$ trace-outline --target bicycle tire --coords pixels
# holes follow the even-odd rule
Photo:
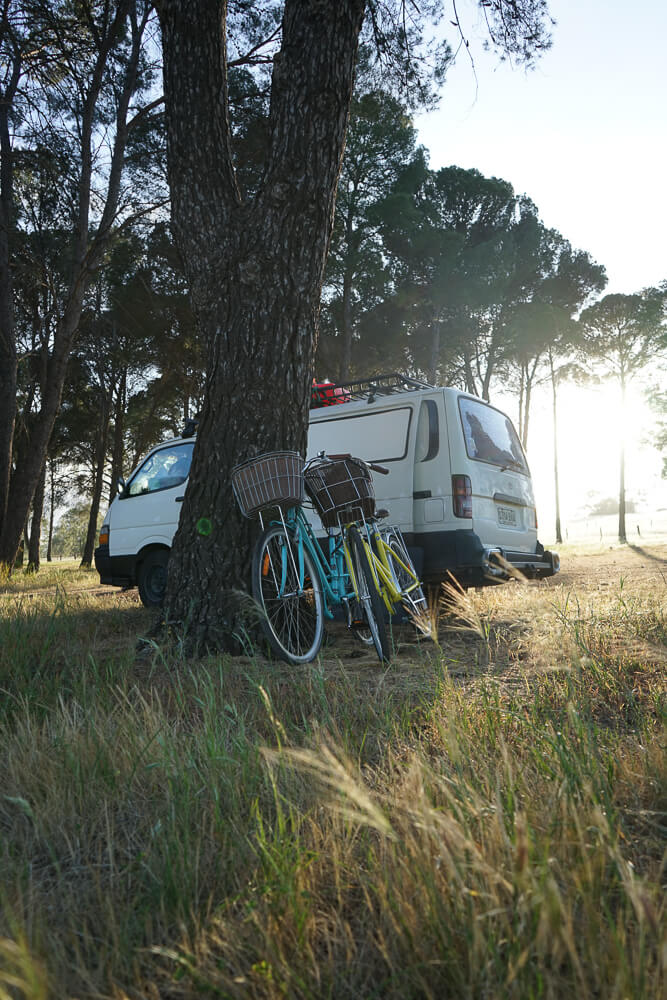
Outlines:
[[[366,550],[363,544],[358,528],[353,524],[348,530],[348,538],[351,556],[357,582],[358,592],[357,596],[362,606],[377,655],[382,662],[391,660],[391,653],[386,625],[386,615],[383,600],[378,590]]]
[[[303,548],[304,570],[304,588],[299,588],[298,571],[298,546],[292,536],[280,525],[273,525],[265,530],[255,545],[252,564],[252,593],[261,610],[260,625],[274,653],[281,659],[294,664],[307,663],[315,659],[321,647],[324,630],[324,611],[321,584],[318,573],[307,550]]]
[[[432,636],[432,627],[429,615],[427,600],[413,564],[402,537],[399,532],[394,529],[388,529],[383,535],[383,539],[387,548],[387,557],[402,595],[401,599],[403,607],[410,619],[412,625],[423,638],[428,638]],[[392,559],[393,553],[400,562]],[[409,574],[401,563],[408,567]]]

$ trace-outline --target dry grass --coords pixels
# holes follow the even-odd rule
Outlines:
[[[398,656],[388,670],[337,641],[318,664],[298,670],[254,656],[186,661],[176,643],[169,649],[136,638],[148,635],[152,620],[131,595],[85,596],[77,578],[25,600],[17,591],[0,605],[0,998],[313,997],[546,997],[658,998],[666,993],[665,880],[666,793],[664,683],[667,634],[663,565],[655,560],[641,574],[573,579],[460,594],[438,622],[438,644],[415,643],[404,629],[394,633]],[[34,594],[33,577],[22,582]]]

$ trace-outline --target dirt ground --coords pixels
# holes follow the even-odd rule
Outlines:
[[[597,592],[613,592],[622,585],[626,592],[638,590],[667,591],[667,544],[642,547],[630,545],[588,549],[563,547],[561,551],[561,571],[553,577],[538,581],[530,581],[519,588],[515,582],[471,591],[463,610],[465,618],[467,602],[473,620],[479,611],[480,623],[486,620],[496,641],[495,662],[505,661],[509,646],[516,646],[517,633],[524,630],[529,607],[542,595],[551,591],[555,600],[558,592],[573,590],[582,595]],[[474,668],[480,665],[480,638],[454,615],[440,615],[439,620],[439,646],[444,655],[459,662],[462,674],[468,674],[468,664]],[[330,623],[327,627],[327,640],[320,656],[325,666],[336,661],[350,667],[363,668],[380,666],[373,650],[363,647],[344,625]],[[408,625],[393,627],[392,634],[395,652],[391,665],[396,669],[423,659],[431,644],[426,640],[416,640],[414,629]]]
[[[667,586],[667,544],[642,547],[637,545],[614,546],[604,550],[579,551],[570,553],[566,549],[561,556],[561,572],[554,577],[544,581],[541,586],[575,585],[587,589],[596,589],[601,586],[617,585],[621,578],[630,582],[640,582],[655,578],[657,584],[662,576],[663,585]]]

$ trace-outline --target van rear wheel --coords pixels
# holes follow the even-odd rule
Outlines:
[[[138,573],[138,588],[141,601],[145,607],[162,607],[166,591],[167,577],[167,567],[169,556],[169,551],[164,549],[157,549],[149,552],[140,565]]]

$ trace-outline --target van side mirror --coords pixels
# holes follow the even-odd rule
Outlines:
[[[126,487],[126,483],[123,477],[119,477],[116,482],[117,494],[119,498],[123,498],[125,495]]]

